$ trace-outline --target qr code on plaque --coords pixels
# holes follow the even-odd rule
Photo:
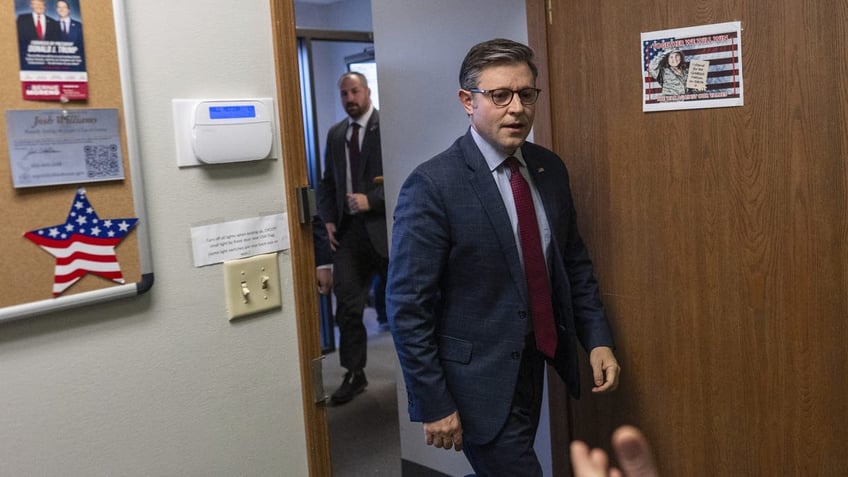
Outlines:
[[[118,146],[115,143],[110,145],[88,145],[84,146],[84,150],[87,172],[88,177],[92,179],[107,177],[114,177],[120,174],[120,159]]]

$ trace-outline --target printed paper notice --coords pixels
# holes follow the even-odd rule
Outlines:
[[[658,111],[744,106],[744,94],[742,64],[742,34],[741,21],[705,25],[641,33],[643,112]]]
[[[217,224],[193,227],[191,233],[193,250],[194,266],[199,267],[288,249],[290,245],[287,224],[287,214],[283,213],[233,221]]]

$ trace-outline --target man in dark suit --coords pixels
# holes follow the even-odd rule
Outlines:
[[[71,9],[69,3],[64,0],[58,0],[56,6],[58,17],[59,31],[59,41],[73,42],[78,47],[82,45],[82,27],[81,23],[71,18]]]
[[[17,18],[17,25],[19,54],[21,69],[25,70],[29,68],[29,64],[26,60],[29,45],[33,41],[54,41],[58,40],[60,32],[58,22],[54,19],[46,14],[46,5],[44,0],[30,0],[30,6],[31,12],[20,14]]]
[[[58,39],[59,35],[59,29],[57,21],[46,14],[46,4],[44,0],[30,0],[31,12],[22,14],[17,17],[17,27],[19,42],[25,45],[21,47],[26,48],[30,41],[35,40],[54,41]]]
[[[345,404],[366,388],[367,382],[364,371],[367,354],[367,334],[362,317],[374,274],[386,277],[387,263],[387,240],[378,111],[372,106],[367,79],[357,72],[348,72],[341,77],[338,83],[342,103],[349,117],[334,125],[328,133],[325,154],[325,171],[318,188],[319,212],[325,224],[329,241],[334,254],[333,282],[337,305],[336,320],[339,330],[339,362],[347,371],[341,386],[331,395],[333,404]]]
[[[410,419],[423,422],[426,443],[441,448],[463,450],[477,475],[542,476],[541,468],[533,448],[542,400],[545,361],[556,369],[574,396],[579,396],[577,340],[588,351],[594,379],[593,392],[607,392],[616,388],[620,369],[613,352],[613,340],[587,250],[578,232],[567,171],[561,159],[549,150],[525,141],[533,123],[538,94],[532,50],[519,43],[499,38],[473,46],[462,63],[458,96],[471,122],[468,132],[443,152],[417,167],[403,184],[395,211],[387,299],[389,319],[406,385]]]

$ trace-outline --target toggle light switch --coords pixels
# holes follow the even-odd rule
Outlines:
[[[243,281],[241,282],[242,294],[245,304],[249,302],[249,297],[250,291],[247,285],[247,282]]]
[[[248,258],[223,262],[224,281],[227,315],[230,320],[259,312],[281,307],[281,284],[279,276],[277,253],[271,253]]]

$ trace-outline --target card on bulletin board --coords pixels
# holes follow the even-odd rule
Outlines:
[[[17,30],[20,70],[23,99],[38,101],[63,101],[86,100],[88,96],[88,78],[86,69],[81,8],[82,0],[55,0],[48,3],[44,0],[14,0]]]

